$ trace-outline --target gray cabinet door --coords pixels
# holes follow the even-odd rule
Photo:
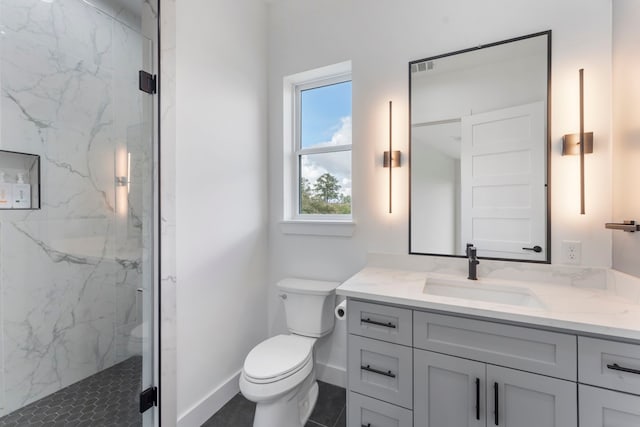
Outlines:
[[[426,351],[415,349],[414,354],[414,427],[484,427],[486,418],[485,409],[485,376],[486,364]]]
[[[579,401],[580,427],[636,427],[640,426],[640,397],[584,385],[579,385]]]
[[[412,358],[412,348],[353,335],[348,336],[348,357],[347,364],[349,387],[352,391],[410,409],[412,408],[413,373]]]
[[[376,427],[380,426],[389,427],[411,427],[412,423],[412,413],[410,410],[359,394],[351,391],[348,396],[347,415],[347,427]],[[307,425],[313,425],[310,421]]]
[[[577,387],[576,383],[491,365],[487,365],[487,426],[520,427],[577,427]]]

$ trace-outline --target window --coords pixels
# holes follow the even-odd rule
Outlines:
[[[328,78],[317,78],[313,80],[294,84],[293,121],[293,146],[292,159],[294,163],[292,173],[293,181],[293,219],[350,219],[352,210],[351,203],[352,192],[351,169],[352,123],[352,95],[350,74],[342,74]]]

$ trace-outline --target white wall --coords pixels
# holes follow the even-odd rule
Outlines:
[[[176,158],[176,113],[175,109],[176,59],[176,29],[175,0],[160,0],[160,48],[161,46],[159,83],[160,91],[160,134],[161,138],[160,179],[161,232],[160,241],[160,295],[154,296],[161,301],[160,314],[161,318],[160,325],[155,326],[160,328],[160,362],[159,372],[161,386],[160,390],[161,426],[174,427],[177,420],[177,380],[176,369],[177,365],[176,318],[176,285],[177,281],[176,270]]]
[[[421,165],[413,172],[412,197],[412,211],[420,215],[413,220],[411,234],[420,238],[412,240],[412,252],[451,254],[458,252],[459,227],[460,187],[460,160],[449,156],[425,143],[414,144],[411,155],[414,165]]]
[[[637,25],[640,20],[640,4],[633,0],[615,0],[613,4],[613,23],[614,27],[613,50],[613,118],[614,134],[613,161],[613,196],[614,200],[612,222],[620,222],[624,220],[640,220],[640,199],[637,195],[637,187],[640,181],[640,120],[637,113],[640,106],[640,83],[637,78],[640,72],[640,59],[638,55],[637,48],[640,43],[640,30]],[[640,252],[640,233],[629,233],[613,231],[613,268],[640,277],[640,265],[638,261]]]
[[[545,100],[547,89],[547,61],[540,61],[540,57],[545,58],[546,54],[541,52],[539,56],[519,57],[512,61],[504,61],[429,75],[427,72],[413,74],[412,83],[412,123],[418,123],[462,118],[461,117]],[[539,43],[546,43],[546,38],[541,38]]]
[[[611,212],[610,120],[611,114],[611,0],[529,0],[525,1],[491,0],[482,2],[421,0],[389,1],[352,0],[327,0],[320,2],[302,2],[298,0],[282,0],[271,5],[269,24],[269,58],[270,272],[271,285],[269,319],[271,334],[284,329],[284,320],[274,287],[276,281],[285,276],[315,277],[321,279],[344,280],[364,266],[367,252],[405,254],[408,250],[408,171],[406,167],[395,171],[393,215],[387,213],[387,173],[381,166],[381,156],[387,143],[387,101],[394,100],[394,144],[406,154],[408,145],[408,82],[407,63],[413,60],[549,29],[553,30],[552,147],[552,261],[559,263],[561,240],[582,240],[583,265],[611,266],[611,236],[603,227]],[[338,238],[283,235],[277,223],[283,218],[282,79],[287,75],[346,60],[353,60],[353,209],[356,228],[353,238]],[[586,69],[586,127],[596,133],[595,153],[587,157],[587,215],[579,216],[577,157],[560,157],[562,134],[578,132],[578,70],[581,66]],[[332,336],[319,346],[318,360],[340,368],[344,366],[344,322]]]
[[[267,336],[266,276],[267,194],[266,29],[266,6],[262,0],[193,0],[177,3],[176,78],[177,116],[176,147],[177,215],[176,228],[177,278],[177,406],[179,425],[200,425],[237,391],[237,375],[249,350]]]

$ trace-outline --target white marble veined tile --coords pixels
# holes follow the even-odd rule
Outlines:
[[[6,344],[11,347],[5,351],[5,363],[12,368],[5,370],[5,413],[25,405],[82,379],[114,364],[114,331],[112,319],[98,319],[57,328],[48,335],[38,336],[38,345],[34,346],[35,337],[31,337],[25,343],[23,335],[11,335],[16,328],[9,328],[5,336]],[[38,328],[23,322],[22,328]]]

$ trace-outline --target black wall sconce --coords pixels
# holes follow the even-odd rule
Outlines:
[[[568,134],[563,136],[563,151],[562,155],[580,155],[580,204],[581,202],[580,212],[583,216],[585,213],[585,178],[584,155],[593,153],[593,132],[584,132],[584,69],[579,69],[579,103],[580,125],[580,132],[577,134]]]
[[[392,101],[389,101],[389,150],[384,152],[383,165],[385,168],[389,167],[389,213],[392,213],[392,168],[401,166],[401,151],[396,150],[396,151],[393,150],[392,141]]]

